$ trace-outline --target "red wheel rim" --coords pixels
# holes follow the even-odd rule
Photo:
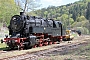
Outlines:
[[[44,45],[47,46],[48,44],[48,42],[44,42]]]
[[[52,45],[52,42],[49,42],[49,45]]]
[[[37,46],[38,45],[34,45],[33,48],[36,48]]]
[[[39,47],[42,47],[42,44],[39,44]]]
[[[46,47],[48,44],[48,42],[46,42]]]
[[[55,44],[56,44],[56,42],[52,43]]]

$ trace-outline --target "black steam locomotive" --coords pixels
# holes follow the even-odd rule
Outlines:
[[[52,19],[45,19],[40,17],[30,16],[24,15],[23,11],[22,13],[21,11],[20,15],[15,15],[11,18],[9,28],[8,26],[9,30],[9,33],[10,37],[6,36],[6,38],[4,38],[4,40],[9,47],[10,48],[12,49],[16,47],[21,48],[28,48],[32,47],[43,46],[43,45],[45,46],[49,44],[50,45],[54,43],[55,44],[58,40],[58,42],[62,41],[62,38],[63,40],[65,36],[63,35],[65,35],[64,32],[66,30],[64,30],[61,22],[60,21],[56,21]]]

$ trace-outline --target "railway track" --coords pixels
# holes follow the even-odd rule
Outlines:
[[[29,50],[24,53],[18,55],[10,56],[3,56],[5,57],[0,56],[1,57],[0,60],[38,60],[40,58],[44,58],[48,57],[52,55],[55,55],[53,56],[58,55],[63,54],[63,55],[69,52],[67,50],[71,49],[75,49],[82,45],[87,45],[89,41],[88,39],[90,39],[90,36],[82,36],[78,38],[76,38],[72,41],[67,42],[63,42],[60,44],[54,44],[56,45],[51,48],[45,49],[43,49],[39,50],[30,52]],[[3,55],[7,53],[12,53],[10,52],[15,53],[16,52],[17,53],[22,51],[14,51],[6,52],[8,51],[4,52],[1,52],[0,54],[4,54]],[[42,48],[44,47],[40,47],[38,48]],[[47,47],[49,46],[44,46]],[[81,39],[82,37],[83,39]],[[36,47],[35,49],[37,49]],[[84,38],[84,37],[85,37],[86,38]],[[78,39],[78,40],[77,41],[77,39]],[[31,50],[32,50],[32,49],[31,48]]]

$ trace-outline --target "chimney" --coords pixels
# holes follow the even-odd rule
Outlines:
[[[20,15],[25,15],[24,12],[20,12]]]

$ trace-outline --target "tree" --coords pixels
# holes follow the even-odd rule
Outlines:
[[[61,19],[60,19],[63,24],[64,24],[65,28],[68,26],[68,15],[67,14],[63,14],[61,17]]]
[[[76,21],[78,22],[85,21],[87,19],[83,16],[81,16],[77,18]]]
[[[20,10],[16,8],[19,6],[15,5],[15,4],[14,0],[0,0],[0,22],[3,23],[9,24],[9,22],[12,16],[18,13],[19,11]]]
[[[31,10],[33,11],[38,7],[40,7],[40,4],[37,2],[40,0],[36,1],[38,0],[14,0],[17,2],[15,3],[19,5],[17,6],[20,6],[20,9],[24,11],[22,12],[26,12],[27,10],[27,12]],[[19,3],[20,4],[18,4],[18,3]]]
[[[74,22],[73,18],[69,18],[70,24],[71,26]]]
[[[89,20],[89,29],[90,29],[90,2],[89,1],[87,6],[86,17]],[[90,31],[90,30],[89,31]]]
[[[44,14],[47,19],[48,12],[46,11],[45,10]]]
[[[86,14],[86,17],[89,21],[90,19],[90,2],[88,2]]]

